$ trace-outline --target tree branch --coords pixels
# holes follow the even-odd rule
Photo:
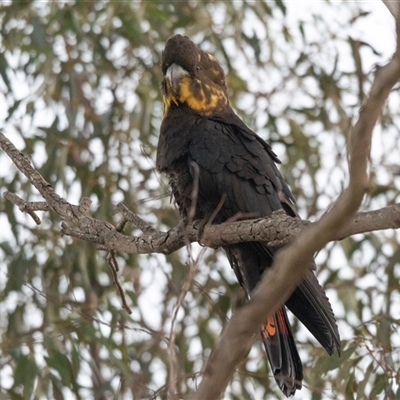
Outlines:
[[[314,225],[311,222],[293,218],[279,211],[267,218],[229,222],[218,225],[205,225],[200,238],[202,222],[198,221],[187,227],[183,221],[176,227],[167,232],[162,232],[153,228],[137,215],[122,204],[117,204],[117,209],[123,217],[116,228],[107,222],[95,219],[90,216],[90,199],[83,199],[79,206],[73,205],[60,198],[55,194],[51,185],[42,178],[39,173],[30,166],[29,162],[1,132],[0,134],[0,145],[7,153],[19,169],[32,183],[43,180],[37,187],[43,197],[57,200],[58,208],[53,207],[47,202],[27,202],[14,194],[7,192],[3,194],[5,198],[17,205],[21,211],[29,213],[36,211],[55,211],[64,221],[61,226],[61,235],[66,235],[99,244],[102,250],[123,252],[133,254],[143,254],[158,253],[169,254],[183,247],[189,243],[198,242],[207,247],[217,248],[229,244],[251,241],[264,241],[274,248],[280,247],[292,241],[296,237],[308,226]],[[340,240],[351,235],[385,229],[400,229],[400,203],[378,210],[358,213],[341,227],[331,240]],[[121,233],[126,223],[130,222],[144,233],[139,237],[132,237]],[[72,229],[67,223],[74,225],[78,229]],[[40,224],[40,220],[36,215],[35,222]]]
[[[29,162],[1,132],[0,135],[0,145],[7,153],[18,168],[32,183],[39,182],[36,186],[43,197],[51,200],[46,202],[27,202],[14,194],[7,192],[3,194],[5,198],[17,205],[22,212],[31,213],[35,211],[55,211],[65,222],[61,226],[61,235],[66,235],[99,244],[101,249],[111,251],[118,251],[133,254],[141,254],[158,253],[169,254],[183,247],[189,243],[198,242],[207,247],[218,248],[224,245],[250,241],[265,241],[272,247],[281,247],[290,242],[301,233],[306,227],[315,224],[308,221],[293,218],[279,211],[267,218],[229,222],[218,225],[207,225],[201,230],[202,222],[196,221],[187,227],[184,220],[176,227],[167,232],[162,232],[153,228],[137,215],[122,204],[117,205],[117,210],[122,214],[122,219],[116,228],[108,222],[98,220],[90,216],[90,199],[83,199],[78,206],[70,204],[56,194],[50,184],[31,166]],[[357,213],[350,220],[345,222],[331,240],[340,240],[351,235],[385,229],[400,229],[400,203],[379,210]],[[120,233],[127,222],[130,222],[144,233],[139,237],[133,237]],[[74,225],[77,229],[70,228],[67,223]],[[40,220],[36,215],[35,222],[40,224]]]
[[[3,197],[10,201],[14,204],[18,206],[21,212],[25,212],[29,214],[38,226],[41,224],[41,220],[37,215],[35,211],[49,211],[50,209],[46,202],[27,202],[15,194],[10,192],[4,192]]]
[[[395,18],[397,19],[399,18],[400,10],[400,2],[397,0],[381,0]]]

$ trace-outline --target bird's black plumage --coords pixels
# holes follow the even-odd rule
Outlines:
[[[188,37],[174,34],[167,42],[162,57],[164,115],[160,135],[157,154],[157,169],[168,175],[173,194],[182,216],[203,219],[213,218],[213,223],[219,223],[238,216],[250,218],[270,216],[274,210],[284,209],[290,216],[297,216],[293,198],[291,192],[276,166],[279,161],[269,145],[244,124],[229,105],[224,72],[214,57],[200,50]],[[288,397],[300,388],[303,376],[301,363],[291,331],[284,305],[269,319],[261,330],[270,364],[279,387]],[[306,278],[285,304],[305,325],[327,351],[331,355],[335,348],[340,352],[340,339],[332,309],[326,296],[310,268]],[[250,297],[262,274],[273,263],[273,254],[263,241],[230,245],[224,248],[230,263],[240,283]]]

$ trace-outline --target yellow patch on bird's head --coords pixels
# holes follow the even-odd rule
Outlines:
[[[176,106],[180,106],[177,99],[171,86],[171,84],[168,79],[164,78],[163,82],[162,83],[162,98],[163,100],[164,116],[170,107],[173,102]]]
[[[200,79],[194,79],[188,76],[184,76],[180,82],[179,101],[182,103],[186,103],[189,107],[189,108],[203,116],[209,116],[226,107],[228,100],[226,93],[214,85],[205,83]]]
[[[213,56],[199,49],[189,38],[179,35],[175,35],[168,40],[163,55],[162,69],[164,75],[163,88],[164,115],[171,107],[176,106],[187,105],[193,112],[202,116],[209,116],[216,115],[224,111],[229,105],[225,75],[221,67]]]

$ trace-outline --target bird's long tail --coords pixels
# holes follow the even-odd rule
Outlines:
[[[285,304],[316,338],[330,355],[336,349],[340,355],[340,338],[334,315],[330,303],[312,270],[311,266],[305,278]],[[286,311],[286,307],[282,306],[274,315],[269,317],[261,330],[262,335],[271,368],[275,378],[282,392],[287,396],[294,394],[296,390],[301,388],[301,383],[303,376],[302,365],[291,330]],[[261,278],[262,274],[273,263],[273,255],[263,243],[257,242],[224,247],[231,265],[240,283],[246,291],[249,297]]]
[[[341,350],[340,337],[338,329],[332,308],[323,288],[320,285],[312,270],[309,270],[303,282],[299,285],[286,303],[286,305],[290,310],[307,328],[331,356],[336,349],[339,355]]]

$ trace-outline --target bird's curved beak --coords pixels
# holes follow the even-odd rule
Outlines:
[[[179,89],[181,78],[184,76],[188,76],[189,74],[187,71],[177,64],[173,63],[174,64],[170,65],[165,74],[165,76],[174,95],[177,96],[179,93]]]

